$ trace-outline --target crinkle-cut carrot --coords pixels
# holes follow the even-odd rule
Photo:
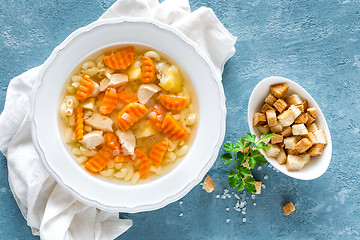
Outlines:
[[[150,160],[154,163],[156,167],[160,166],[160,165],[167,150],[169,145],[169,142],[167,141],[163,141],[156,143],[151,149],[149,155]]]
[[[94,84],[90,78],[86,75],[85,74],[83,78],[81,81],[80,85],[77,90],[76,93],[76,98],[81,101],[83,101],[91,96],[93,92],[95,87]]]
[[[186,97],[177,96],[173,95],[161,95],[160,98],[160,100],[163,106],[166,108],[170,110],[179,110],[183,108],[187,105],[188,101],[188,98]]]
[[[176,119],[169,113],[165,116],[163,123],[162,124],[162,130],[165,135],[170,139],[173,140],[177,140],[179,141],[184,140],[188,137],[188,133],[184,128],[184,127],[180,125]]]
[[[105,56],[103,60],[106,65],[111,68],[115,70],[122,70],[126,69],[133,63],[135,54],[134,49],[134,47],[130,46],[129,47],[123,48],[116,52],[109,55]]]
[[[82,107],[78,107],[76,110],[75,115],[75,135],[78,140],[81,141],[83,140],[84,128],[84,123],[83,125],[84,120],[83,117],[83,109]]]
[[[150,168],[149,160],[145,152],[139,148],[136,148],[135,150],[136,158],[137,162],[138,160],[138,167],[139,173],[141,178],[144,179],[146,178],[149,172]]]
[[[105,139],[107,146],[111,148],[113,150],[121,149],[120,148],[120,142],[119,144],[117,136],[112,132],[107,132],[105,135]]]
[[[131,160],[130,156],[125,156],[123,152],[121,151],[119,155],[114,158],[114,162],[117,163],[126,163],[130,161],[131,161]]]
[[[142,75],[141,77],[142,83],[149,83],[153,82],[155,75],[155,65],[152,59],[144,56],[142,62]]]
[[[100,92],[96,97],[96,101],[101,102],[103,101],[105,94],[105,92]]]
[[[85,168],[92,172],[99,172],[104,169],[107,164],[113,159],[113,150],[109,147],[106,145],[105,145],[85,164]]]
[[[115,108],[117,104],[118,100],[118,95],[115,88],[108,88],[105,93],[104,97],[99,109],[101,114],[110,114]]]
[[[132,103],[135,102],[139,102],[138,98],[135,92],[129,87],[125,87],[123,88],[118,88],[117,93],[118,91],[118,99],[122,102],[126,104]]]
[[[144,115],[148,110],[145,105],[138,103],[131,103],[127,105],[126,105],[119,114],[118,117],[118,124],[122,131],[126,131],[129,128],[142,117],[144,116]]]
[[[162,129],[162,123],[164,119],[167,112],[166,113],[166,109],[161,106],[157,105],[155,105],[153,109],[149,115],[149,117],[153,125],[157,130],[161,131]]]

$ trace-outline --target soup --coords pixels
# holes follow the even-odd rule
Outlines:
[[[135,184],[155,176],[161,175],[165,169],[175,163],[188,152],[197,118],[196,103],[192,86],[180,68],[172,61],[153,50],[140,46],[127,46],[102,54],[91,60],[83,62],[76,72],[69,79],[60,102],[59,113],[63,127],[64,135],[64,141],[68,146],[76,161],[89,173],[120,182],[128,182]]]

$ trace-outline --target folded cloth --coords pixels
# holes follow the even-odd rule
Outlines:
[[[9,185],[16,201],[27,223],[31,228],[34,235],[39,235],[43,239],[113,239],[120,235],[132,226],[132,221],[127,219],[119,219],[118,213],[106,212],[80,202],[58,185],[44,168],[32,143],[29,118],[30,101],[31,93],[41,67],[40,66],[30,70],[11,80],[8,88],[4,110],[0,116],[0,129],[2,129],[0,139],[0,149],[7,159],[9,175]],[[188,0],[165,0],[161,4],[156,0],[117,0],[99,19],[105,19],[123,17],[143,17],[152,18],[170,25],[179,30],[195,43],[208,58],[210,63],[214,65],[218,79],[221,79],[224,64],[235,52],[234,45],[237,39],[230,34],[217,18],[210,8],[201,8],[193,12],[190,11]]]

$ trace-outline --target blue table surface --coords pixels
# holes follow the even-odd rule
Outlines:
[[[301,84],[316,100],[326,117],[332,135],[333,147],[332,161],[327,172],[317,180],[303,181],[290,178],[266,166],[254,175],[267,186],[254,200],[247,194],[246,215],[234,210],[236,198],[217,199],[215,195],[222,195],[224,190],[229,188],[226,177],[229,168],[218,159],[209,172],[217,185],[214,193],[208,194],[198,185],[182,199],[156,211],[134,214],[121,214],[133,220],[133,226],[118,239],[325,239],[360,239],[359,139],[360,43],[360,2],[356,0],[251,0],[247,1],[209,0],[191,0],[192,11],[203,6],[210,7],[231,33],[237,37],[236,53],[225,66],[223,81],[227,102],[227,125],[225,141],[238,139],[248,130],[247,119],[247,104],[252,89],[263,78],[274,75],[287,77]],[[50,54],[71,32],[96,20],[115,0],[64,0],[60,1],[36,0],[9,0],[0,2],[0,112],[3,108],[8,84],[11,79],[28,69],[40,65]],[[39,239],[32,235],[16,204],[8,185],[6,159],[1,154],[0,179],[0,239]],[[290,200],[296,205],[296,211],[287,217],[283,214],[282,205]]]

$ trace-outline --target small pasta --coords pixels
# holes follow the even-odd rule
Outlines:
[[[69,95],[65,97],[65,98],[67,102],[72,101],[73,105],[73,108],[77,108],[79,105],[79,100],[75,98],[77,97]],[[69,104],[68,102],[67,104]]]
[[[112,162],[108,163],[107,167],[110,168],[114,168],[115,164],[115,162],[114,161],[110,161]]]
[[[127,172],[124,178],[125,181],[127,182],[131,180],[134,174],[134,167],[132,163],[130,162],[128,162],[126,166]]]
[[[79,156],[81,157],[76,158],[77,162],[80,164],[84,163],[85,162],[88,160],[88,157],[84,156]]]
[[[73,128],[69,128],[71,127],[67,128],[66,128],[64,132],[64,140],[66,143],[70,143],[72,140],[72,138]]]
[[[138,171],[136,172],[135,173],[132,178],[131,180],[131,184],[133,184],[133,185],[137,183],[139,181],[140,177],[140,173]]]
[[[96,66],[94,62],[92,61],[87,61],[83,63],[81,67],[83,69],[87,69],[92,68]]]
[[[165,154],[165,158],[171,161],[172,162],[174,162],[176,159],[176,154],[173,152],[168,152]]]
[[[115,163],[115,169],[119,170],[123,167],[123,163]]]
[[[160,56],[157,52],[153,51],[149,51],[145,53],[144,56],[147,57],[154,59],[156,61],[160,61]]]
[[[170,141],[169,148],[168,146],[168,151],[171,152],[175,150],[178,144],[178,141]]]
[[[71,78],[71,80],[73,83],[80,82],[82,80],[82,76],[77,75],[73,75]]]
[[[113,175],[114,171],[113,169],[108,169],[106,170],[100,171],[100,175],[105,176],[103,177],[108,177]]]
[[[66,102],[63,102],[60,106],[59,111],[59,115],[62,116],[60,117],[64,119],[67,118],[66,109]]]
[[[71,151],[74,155],[78,155],[78,156],[82,155],[82,153],[78,147],[76,147],[71,150]]]
[[[97,74],[98,74],[99,70],[99,68],[97,67],[93,67],[91,68],[90,68],[82,70],[82,73],[87,75],[91,77]]]
[[[185,155],[188,151],[189,149],[188,145],[186,145],[182,146],[179,150],[178,149],[175,153],[177,157],[181,157]]]
[[[89,132],[93,131],[92,130],[92,127],[87,125],[84,126],[84,131]]]
[[[73,108],[69,107],[66,107],[66,108],[65,112],[67,116],[71,116],[73,113]]]
[[[68,121],[70,126],[72,127],[75,126],[75,115],[74,114],[69,117],[69,121]]]
[[[185,120],[185,124],[188,126],[193,125],[195,123],[196,119],[196,115],[195,113],[191,113],[187,115]]]
[[[80,86],[80,82],[73,82],[71,85],[76,89]]]
[[[119,169],[121,170],[119,171],[113,175],[115,177],[120,179],[124,178],[127,174],[128,169],[126,168],[121,168],[123,169]]]
[[[81,145],[80,150],[81,154],[85,156],[90,157],[94,156],[97,152],[94,150],[87,149],[86,147],[82,146]]]

